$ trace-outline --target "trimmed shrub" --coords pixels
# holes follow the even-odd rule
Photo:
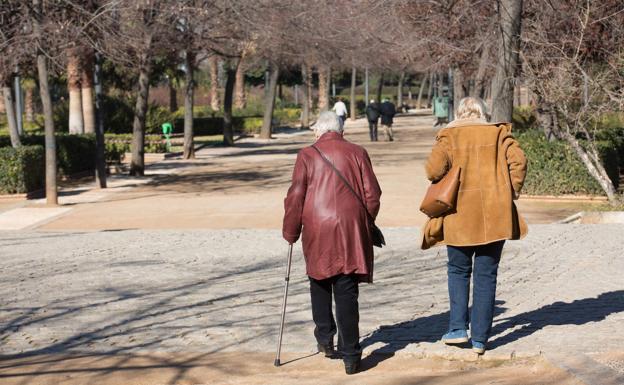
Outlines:
[[[259,133],[262,127],[263,121],[263,117],[248,117],[242,119],[241,126],[243,127],[239,127],[239,130],[245,133],[250,134],[254,134]]]
[[[619,164],[622,162],[619,158],[618,149],[614,147],[612,142],[608,141],[601,141],[596,143],[597,148],[604,167],[609,177],[613,184],[616,189],[619,187]]]
[[[132,134],[105,134],[105,147],[106,159],[108,163],[120,163],[122,160],[125,153],[131,152]],[[167,152],[165,139],[160,135],[145,135],[145,153],[165,153]]]
[[[524,106],[522,107],[514,107],[512,116],[512,120],[514,132],[524,132],[531,129],[536,128],[537,120],[534,109],[529,106]]]
[[[540,195],[585,194],[602,194],[603,192],[599,185],[592,177],[574,152],[566,143],[558,141],[549,142],[541,132],[529,131],[516,136],[528,159],[528,172],[523,190],[524,194]]]
[[[45,165],[44,148],[41,146],[22,146],[16,149],[11,147],[6,147],[0,148],[0,193],[6,194],[25,193],[37,190],[44,187],[45,173]]]
[[[219,135],[223,134],[223,117],[206,117],[202,118],[194,118],[194,136],[202,136]],[[240,117],[234,116],[232,119],[234,131],[243,132],[251,134],[260,132],[263,120],[263,117]],[[174,133],[183,133],[184,129],[184,119],[176,119],[174,123]]]
[[[91,134],[76,135],[60,134],[56,134],[57,159],[59,176],[67,176],[81,172],[94,170],[95,166],[95,135]],[[44,135],[26,135],[21,138],[23,146],[45,146],[45,139]],[[6,147],[10,146],[10,139],[4,137],[0,137],[0,147]]]
[[[290,123],[299,121],[301,114],[301,108],[284,108],[282,109],[276,109],[274,112],[274,119],[278,120],[280,124],[285,125]]]
[[[624,127],[607,127],[600,130],[596,133],[596,138],[602,142],[608,143],[607,145],[612,148],[617,152],[618,156],[618,164],[620,168],[624,168]]]

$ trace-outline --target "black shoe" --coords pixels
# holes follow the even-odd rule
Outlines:
[[[322,344],[317,344],[318,352],[324,354],[325,357],[330,358],[338,358],[338,352],[334,349],[333,344],[324,345]]]
[[[345,371],[347,375],[350,375],[358,373],[360,366],[360,364],[361,360],[359,359],[355,361],[344,361],[345,367]]]

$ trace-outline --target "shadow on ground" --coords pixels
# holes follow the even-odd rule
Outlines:
[[[587,298],[574,301],[570,303],[558,302],[527,312],[497,320],[492,332],[493,337],[488,344],[488,349],[492,350],[514,342],[530,335],[548,326],[580,325],[603,320],[610,315],[624,311],[624,290],[604,292],[595,298]],[[363,348],[379,342],[385,344],[364,358],[362,365],[364,370],[374,367],[381,362],[392,357],[399,351],[405,349],[408,345],[426,342],[432,343],[438,341],[447,330],[449,311],[441,313],[422,317],[392,325],[383,325],[364,339],[361,343]],[[497,306],[495,310],[495,317],[504,313],[507,309],[501,306],[505,302],[497,300]],[[515,328],[511,333],[497,337],[506,331]]]

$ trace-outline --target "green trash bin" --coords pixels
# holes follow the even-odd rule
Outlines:
[[[166,122],[161,125],[163,135],[166,139],[166,148],[167,152],[170,152],[171,148],[171,144],[170,140],[173,128],[172,124],[170,122]]]

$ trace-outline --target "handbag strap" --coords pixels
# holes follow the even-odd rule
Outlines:
[[[374,220],[370,214],[365,204],[360,196],[352,187],[343,175],[327,157],[321,150],[314,145],[310,146],[315,149],[319,154],[325,162],[327,164],[331,167],[336,174],[342,181],[349,190],[357,199],[363,207],[368,219],[372,223],[374,223]]]

